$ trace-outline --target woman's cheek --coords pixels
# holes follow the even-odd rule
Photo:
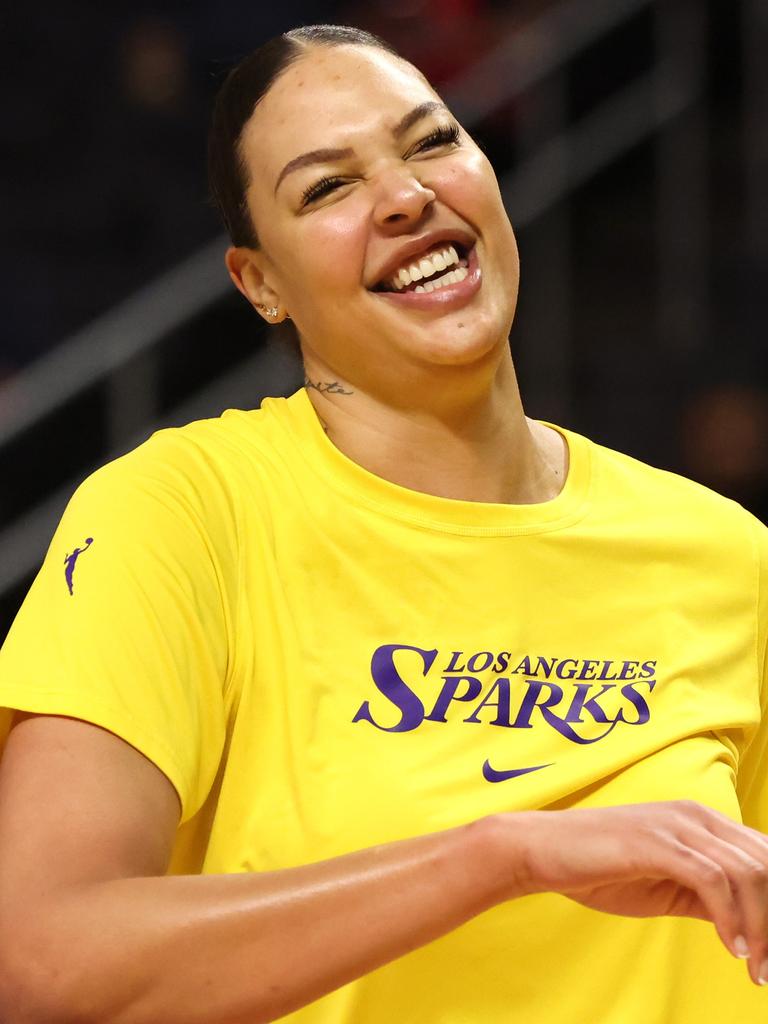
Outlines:
[[[482,231],[481,225],[475,223],[475,213],[492,205],[498,196],[498,188],[493,170],[485,155],[479,150],[473,149],[461,154],[461,158],[454,161],[446,162],[445,167],[435,171],[428,183],[437,193],[439,199],[446,204],[465,216],[468,221]]]
[[[350,194],[334,204],[316,221],[310,238],[306,239],[305,252],[313,267],[318,267],[325,281],[335,282],[341,287],[348,287],[351,282],[358,286],[363,277],[367,242],[366,235],[368,219],[363,202]]]

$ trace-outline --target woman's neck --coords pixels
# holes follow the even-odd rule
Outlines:
[[[439,409],[430,409],[428,396],[422,396],[416,409],[388,402],[346,382],[332,380],[332,375],[308,366],[305,384],[310,400],[330,440],[347,457],[378,476],[409,489],[452,499],[510,504],[525,504],[549,501],[562,490],[568,471],[568,448],[560,434],[524,416],[511,356],[503,360],[488,387],[470,400],[465,397],[448,408],[443,400]]]

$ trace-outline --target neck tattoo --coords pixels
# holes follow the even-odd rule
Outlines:
[[[346,390],[338,381],[326,382],[314,382],[307,376],[304,377],[304,387],[308,389],[313,388],[319,392],[349,395],[355,393],[350,390]]]

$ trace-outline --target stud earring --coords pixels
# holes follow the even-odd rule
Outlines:
[[[268,316],[272,317],[276,317],[278,314],[278,308],[276,307],[267,308],[267,307],[261,304],[257,304],[257,308],[264,310]]]

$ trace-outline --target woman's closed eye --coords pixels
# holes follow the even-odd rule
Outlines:
[[[440,126],[419,142],[415,148],[414,152],[420,152],[426,149],[448,144],[459,144],[460,132],[458,124]],[[336,188],[339,185],[344,183],[344,179],[337,177],[326,177],[320,179],[305,190],[302,196],[301,205],[303,206]]]

